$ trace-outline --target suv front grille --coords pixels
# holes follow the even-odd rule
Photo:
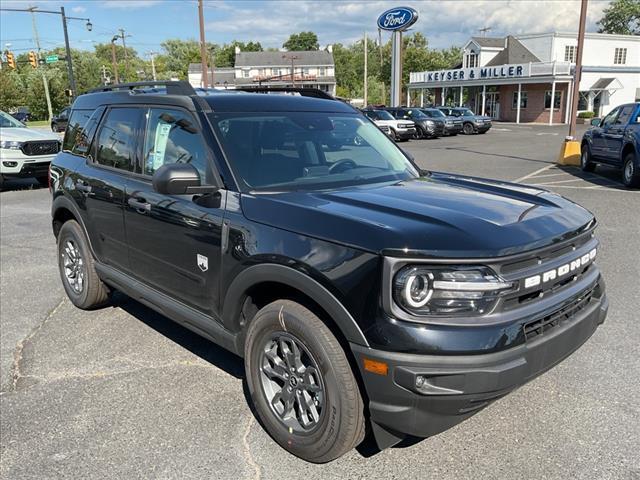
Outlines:
[[[528,341],[547,332],[553,328],[573,319],[577,313],[584,309],[590,302],[596,287],[592,287],[578,295],[573,301],[551,314],[537,320],[527,323],[523,327],[525,338]]]
[[[58,153],[60,148],[60,143],[57,141],[32,141],[30,142],[25,142],[21,149],[24,155],[30,156],[34,156],[49,155]]]

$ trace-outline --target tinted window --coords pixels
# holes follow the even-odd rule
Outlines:
[[[143,173],[150,176],[163,165],[174,163],[188,163],[194,166],[199,172],[203,180],[207,177],[207,159],[205,146],[200,130],[192,116],[186,112],[169,109],[150,109],[148,115],[143,161]]]
[[[620,113],[618,117],[615,122],[616,125],[625,125],[630,122],[629,121],[629,120],[635,109],[635,105],[626,105],[621,108]]]
[[[134,108],[114,108],[108,112],[105,120],[101,125],[98,139],[96,160],[99,164],[132,172],[135,170],[136,146],[136,139],[140,123],[141,113],[140,109]]]
[[[89,145],[85,131],[88,122],[92,112],[91,110],[74,110],[69,120],[63,143],[63,150],[68,152],[85,154]]]
[[[604,127],[609,126],[614,123],[615,119],[617,116],[620,109],[619,107],[610,112],[603,120],[602,123],[603,128]]]

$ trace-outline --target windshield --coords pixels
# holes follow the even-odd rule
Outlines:
[[[25,128],[26,126],[22,123],[10,115],[0,110],[0,128]]]
[[[407,112],[411,118],[416,119],[421,119],[428,118],[422,111],[418,110],[408,110]]]
[[[455,116],[474,116],[475,114],[469,109],[456,109],[458,110],[453,110],[452,113]]]
[[[424,110],[423,112],[427,115],[433,118],[441,118],[445,117],[444,113],[443,113],[439,110],[435,109],[431,109],[429,110]]]
[[[213,113],[210,117],[217,135],[242,190],[273,191],[334,188],[353,185],[397,181],[417,177],[419,173],[394,143],[374,125],[360,115],[311,112],[283,112],[243,113]]]
[[[395,119],[389,112],[382,110],[378,110],[374,111],[367,111],[366,113],[369,118],[371,118],[375,120],[395,120]]]

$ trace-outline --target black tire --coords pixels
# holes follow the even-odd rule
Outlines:
[[[397,132],[393,129],[391,129],[391,137],[393,141],[397,143],[399,140],[399,138]]]
[[[596,164],[592,160],[589,144],[584,144],[581,149],[581,167],[582,171],[587,172],[592,172],[596,169]]]
[[[365,427],[363,401],[354,375],[344,351],[339,342],[326,325],[312,312],[298,303],[287,300],[278,300],[267,305],[258,311],[248,327],[245,343],[245,367],[248,386],[257,414],[263,426],[276,442],[289,452],[309,462],[324,463],[338,458],[359,444],[364,439]],[[294,349],[291,345],[296,345],[300,360],[292,363],[305,367],[289,369]],[[310,417],[314,417],[308,429],[304,431],[304,417],[308,422]],[[311,385],[321,393],[305,389],[304,385]],[[306,406],[303,418],[298,408],[301,404]],[[287,398],[290,406],[287,411]]]
[[[463,133],[466,135],[470,135],[474,133],[475,131],[474,126],[470,123],[465,123],[463,126]]]
[[[51,128],[52,132],[57,133],[58,131],[58,130],[55,124],[53,123],[51,123]]]
[[[629,152],[625,157],[623,163],[623,183],[626,187],[631,188],[640,187],[640,173],[639,169],[635,166],[635,156],[633,152]]]
[[[83,230],[75,220],[69,220],[63,224],[58,235],[58,265],[63,286],[69,298],[76,307],[87,310],[102,306],[108,301],[108,289],[98,276],[95,270],[94,261]]]
[[[416,127],[415,132],[413,136],[414,139],[425,139],[426,137],[426,132],[420,127]]]

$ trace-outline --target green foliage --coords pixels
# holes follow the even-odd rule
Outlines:
[[[603,17],[596,23],[600,26],[599,33],[636,35],[640,34],[640,0],[613,0],[603,12]]]
[[[307,32],[303,32],[291,34],[287,41],[283,44],[283,48],[289,51],[302,51],[319,50],[319,44],[317,35],[314,32],[308,31]]]

